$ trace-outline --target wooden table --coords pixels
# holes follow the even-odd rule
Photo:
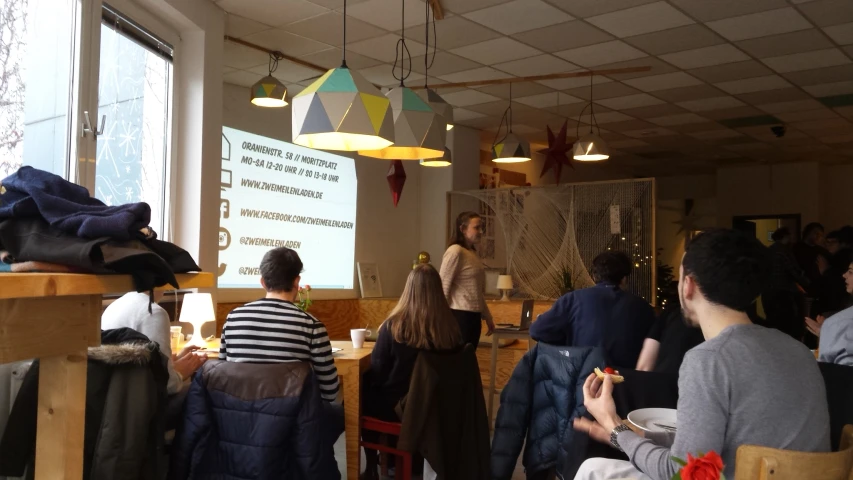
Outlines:
[[[374,342],[365,342],[362,349],[354,349],[351,341],[331,341],[333,348],[341,348],[342,350],[333,354],[335,364],[341,383],[344,401],[347,480],[358,480],[360,471],[360,452],[359,443],[361,431],[360,427],[361,409],[361,381],[363,373],[367,370],[370,365],[371,354],[374,346]]]
[[[35,471],[36,480],[80,480],[83,476],[83,453],[88,347],[100,345],[100,324],[103,294],[123,293],[135,290],[130,275],[98,275],[43,273],[1,273],[0,278],[0,364],[35,358],[40,358],[40,366]],[[215,286],[214,276],[210,273],[176,275],[181,288],[206,288]]]
[[[493,333],[491,353],[490,370],[490,378],[488,394],[488,409],[487,413],[489,421],[490,429],[494,420],[493,413],[493,408],[496,380],[496,369],[499,345],[499,340],[503,338],[524,340],[528,340],[528,351],[536,343],[529,337],[529,330],[507,330],[495,329]]]

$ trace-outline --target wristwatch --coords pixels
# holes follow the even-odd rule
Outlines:
[[[617,437],[620,432],[630,431],[631,430],[626,424],[620,424],[611,431],[610,436],[610,442],[612,446],[618,450],[623,451],[623,450],[618,443]]]

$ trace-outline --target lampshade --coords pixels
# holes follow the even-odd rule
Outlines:
[[[453,107],[448,103],[436,92],[433,89],[425,88],[420,95],[428,104],[433,110],[437,114],[444,118],[447,123],[446,130],[450,131],[453,127]]]
[[[193,332],[192,337],[188,345],[195,345],[203,348],[207,346],[201,334],[201,328],[203,324],[212,321],[216,320],[211,293],[191,293],[193,294],[184,294],[179,319],[180,322],[190,323],[193,327]]]
[[[599,136],[591,132],[579,138],[574,144],[573,151],[573,159],[579,161],[600,161],[608,159],[610,156],[608,147],[605,141]]]
[[[264,77],[252,86],[251,91],[251,103],[258,106],[265,107],[283,107],[288,105],[286,98],[287,91],[285,85],[271,75]]]
[[[527,141],[510,132],[499,142],[494,145],[492,149],[493,157],[493,161],[497,163],[517,163],[530,161],[530,146]]]
[[[292,113],[293,135],[293,143],[316,149],[351,151],[382,149],[392,144],[394,137],[394,124],[389,99],[384,96],[374,86],[358,73],[344,66],[330,70],[293,98]]]
[[[444,148],[445,152],[443,156],[439,158],[425,159],[420,159],[420,165],[427,167],[441,167],[450,166],[452,163],[452,155],[450,149],[447,147]]]
[[[514,288],[513,287],[512,275],[498,275],[497,286],[496,288],[505,290]]]
[[[358,154],[375,158],[394,160],[413,160],[435,158],[441,158],[444,154],[446,135],[446,123],[443,117],[436,114],[427,103],[408,87],[400,86],[389,91],[387,96],[390,100],[394,121],[394,144],[382,149],[360,149]]]

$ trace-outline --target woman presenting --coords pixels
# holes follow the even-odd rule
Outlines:
[[[459,324],[463,339],[467,343],[478,345],[482,326],[481,319],[485,320],[487,325],[487,335],[491,335],[494,329],[493,320],[485,300],[485,270],[474,248],[480,241],[483,229],[481,216],[474,212],[463,212],[457,217],[456,227],[443,257],[440,272],[444,294]]]

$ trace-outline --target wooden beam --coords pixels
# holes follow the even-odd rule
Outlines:
[[[444,17],[443,7],[442,6],[440,0],[428,0],[433,13],[435,20],[442,20]]]
[[[630,73],[636,73],[650,71],[652,67],[646,66],[634,67],[616,69],[596,70],[576,72],[571,72],[532,76],[518,77],[514,77],[499,79],[439,84],[430,84],[429,88],[436,89],[456,87],[469,87],[527,82],[531,82],[556,79],[583,77],[595,75],[612,75]],[[410,86],[412,90],[427,88],[424,86]]]

